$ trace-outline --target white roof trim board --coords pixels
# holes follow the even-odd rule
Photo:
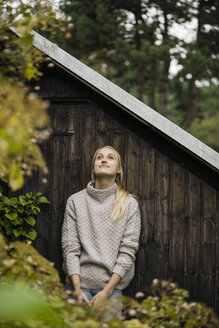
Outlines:
[[[34,31],[34,40],[33,45],[43,52],[69,73],[77,78],[119,106],[144,123],[153,127],[161,134],[173,142],[178,144],[182,148],[200,160],[204,161],[208,165],[215,169],[219,169],[219,153],[214,150],[169,120],[134,97],[83,63],[56,45]]]

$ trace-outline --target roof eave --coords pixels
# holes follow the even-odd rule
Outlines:
[[[173,143],[178,145],[193,156],[200,160],[213,169],[218,171],[219,167],[219,153],[214,150],[184,130],[169,120],[122,89],[74,57],[63,50],[53,43],[36,32],[34,32],[34,40],[33,44],[35,47],[43,52],[69,73],[108,99],[113,102],[139,120],[145,124],[150,126]]]

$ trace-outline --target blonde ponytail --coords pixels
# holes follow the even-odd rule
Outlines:
[[[112,221],[116,221],[120,219],[124,216],[126,209],[129,197],[133,196],[126,190],[126,189],[124,181],[124,173],[120,154],[112,147],[110,146],[105,146],[96,150],[96,151],[93,157],[92,164],[92,171],[91,175],[92,181],[95,185],[94,165],[97,155],[101,149],[105,148],[109,148],[114,151],[115,154],[117,159],[119,172],[116,177],[117,188],[116,189],[116,198],[112,208],[111,215],[111,217]]]
[[[116,198],[114,204],[112,208],[111,215],[112,221],[116,221],[120,219],[124,216],[126,209],[128,200],[131,195],[124,189],[119,186],[117,186],[116,191]]]

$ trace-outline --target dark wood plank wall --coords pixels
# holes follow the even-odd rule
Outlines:
[[[169,279],[188,289],[192,299],[202,301],[213,307],[218,313],[219,289],[219,219],[218,194],[210,182],[200,176],[210,177],[210,171],[203,171],[200,164],[194,161],[157,135],[151,130],[131,117],[116,106],[105,100],[80,82],[58,69],[46,72],[46,78],[41,79],[41,97],[51,100],[50,115],[52,120],[53,134],[41,147],[49,169],[48,184],[42,182],[42,173],[38,170],[27,182],[20,194],[27,191],[39,191],[46,195],[51,202],[49,206],[45,205],[38,219],[37,226],[38,235],[35,245],[39,252],[49,259],[54,262],[63,280],[62,265],[62,256],[60,242],[64,210],[67,197],[85,187],[90,179],[90,165],[93,154],[97,147],[105,145],[112,145],[122,154],[126,171],[127,189],[138,196],[142,215],[142,230],[139,250],[136,261],[136,270],[135,277],[125,293],[133,296],[139,290],[148,292],[148,288],[154,278]]]

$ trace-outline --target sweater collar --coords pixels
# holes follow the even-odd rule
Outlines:
[[[92,182],[89,182],[86,189],[88,194],[97,200],[101,202],[104,202],[107,198],[113,194],[115,194],[117,185],[115,182],[112,186],[108,187],[110,188],[102,189],[97,189],[93,187]]]

